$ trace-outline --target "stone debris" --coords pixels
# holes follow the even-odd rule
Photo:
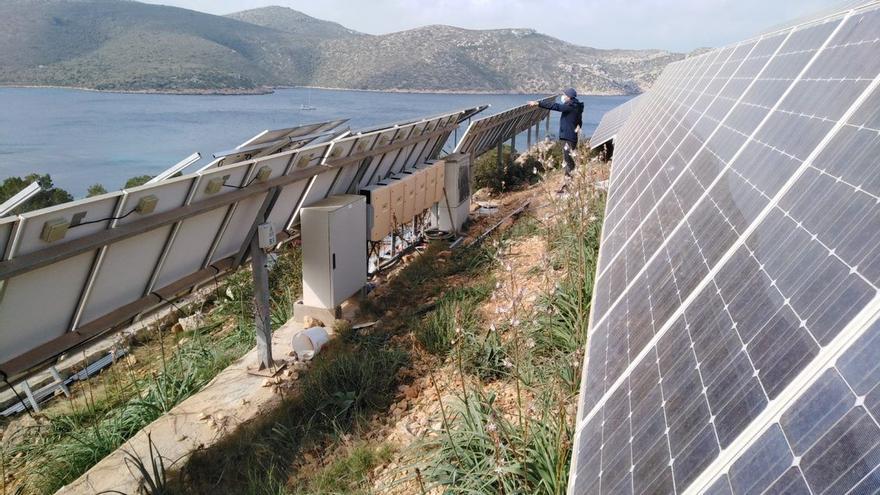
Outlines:
[[[324,322],[313,317],[306,315],[303,320],[303,328],[306,329],[314,327],[325,327]]]
[[[184,318],[180,318],[175,326],[179,324],[183,331],[187,332],[189,331],[193,331],[203,326],[205,322],[205,316],[202,312],[197,312],[192,315]]]

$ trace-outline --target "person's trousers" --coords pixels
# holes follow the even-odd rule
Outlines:
[[[570,177],[573,172],[575,168],[575,165],[572,154],[573,150],[576,148],[576,144],[564,139],[559,141],[563,147],[563,153],[564,171],[565,175]]]

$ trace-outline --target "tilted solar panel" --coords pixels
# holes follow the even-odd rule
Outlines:
[[[622,128],[637,107],[640,101],[644,101],[645,94],[642,94],[631,99],[605,113],[597,126],[590,139],[590,148],[594,149],[614,139],[616,135]]]
[[[359,185],[373,183],[435,157],[464,116],[471,115],[480,108],[462,110],[368,132],[348,133],[331,141],[291,147],[282,151],[206,168],[194,173],[0,220],[0,373],[13,380],[71,349],[127,324],[135,317],[162,305],[244,263],[258,223],[271,222],[283,243],[294,235],[301,208],[328,196],[359,191]],[[338,127],[341,121],[275,132],[286,135]]]
[[[507,140],[537,124],[547,117],[549,111],[539,107],[531,107],[526,104],[518,107],[471,122],[455,149],[454,153],[465,153],[477,157],[494,148],[500,143]],[[541,101],[553,101],[553,96],[542,99]]]
[[[877,493],[880,488],[880,213],[880,178],[876,157],[880,155],[880,12],[876,1],[862,6],[670,64],[617,137],[592,308],[590,338],[584,368],[570,482],[571,493]]]

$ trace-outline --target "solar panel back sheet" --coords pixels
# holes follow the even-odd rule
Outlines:
[[[880,488],[880,220],[880,90],[880,13],[877,2],[862,2],[859,6],[683,60],[668,66],[617,136],[593,301],[589,342],[584,368],[570,482],[570,493],[877,493]]]
[[[526,104],[503,112],[473,121],[468,127],[455,149],[454,153],[465,153],[477,157],[494,148],[500,143],[510,139],[520,133],[539,123],[548,116],[549,111],[539,107],[531,107]],[[551,101],[555,98],[551,96],[540,100],[544,102]]]
[[[462,120],[475,113],[473,108],[365,132],[339,135],[331,141],[291,147],[285,144],[283,151],[232,160],[186,175],[28,213],[15,217],[0,219],[0,341],[0,372],[13,380],[69,350],[126,324],[134,317],[167,303],[197,286],[243,264],[257,223],[267,219],[283,239],[289,239],[297,228],[301,208],[331,195],[358,192],[359,188],[437,157],[442,146]],[[313,135],[309,132],[336,129],[344,120],[276,132],[267,138],[273,144],[276,136]]]

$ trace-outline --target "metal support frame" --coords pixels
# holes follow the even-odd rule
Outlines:
[[[497,169],[499,173],[503,170],[503,140],[499,140],[497,146]]]
[[[21,385],[25,393],[27,398],[31,405],[33,411],[37,412],[41,411],[40,407],[27,380],[22,380]]]
[[[55,380],[56,381],[54,385],[57,385],[67,397],[71,396],[69,388],[60,374],[55,366],[50,366],[49,370]]]
[[[271,313],[267,259],[266,253],[259,245],[258,236],[253,236],[251,242],[251,261],[255,295],[254,316],[258,358],[260,369],[266,369],[273,366],[272,348],[271,337],[272,339]]]
[[[246,188],[191,202],[202,177],[194,177],[185,205],[175,209],[156,213],[123,225],[117,225],[95,234],[50,246],[35,252],[16,257],[8,254],[0,262],[0,287],[7,280],[83,253],[104,250],[111,245],[149,231],[166,226],[173,226],[171,236],[163,250],[162,258],[158,264],[162,264],[175,234],[184,220],[212,210],[227,207],[245,199],[270,192],[302,180],[313,180],[316,176],[329,170],[340,169],[350,163],[388,154],[399,155],[406,154],[413,155],[438,148],[453,132],[455,125],[442,126],[417,136],[410,135],[393,142],[338,159],[323,159],[325,163],[302,170],[291,170],[283,175],[260,183],[249,184]],[[138,299],[85,323],[77,322],[75,330],[52,339],[26,352],[0,364],[0,369],[10,377],[21,376],[34,367],[47,364],[65,352],[130,323],[133,319],[177,298],[184,293],[233,269],[242,261],[240,253],[214,262],[205,263],[201,269],[162,287],[155,287],[157,270],[151,275],[150,286]],[[268,305],[260,315],[264,337],[268,345],[271,334]],[[13,237],[7,247],[9,253],[14,252],[19,240],[20,223],[16,223]],[[293,236],[285,230],[276,234],[281,244]],[[265,364],[269,364],[270,348],[261,358]],[[265,259],[257,260],[259,266],[265,266]]]
[[[13,210],[37,194],[42,191],[42,189],[39,183],[35,181],[14,195],[6,201],[0,204],[0,217],[7,215]]]
[[[530,149],[532,145],[532,130],[531,125],[527,130],[527,149]]]
[[[514,162],[514,155],[516,144],[516,134],[514,133],[511,138],[510,143],[511,148],[511,152],[509,156],[509,163],[511,166]]]

